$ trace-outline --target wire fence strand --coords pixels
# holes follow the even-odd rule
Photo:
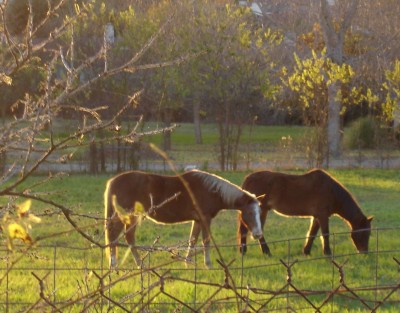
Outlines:
[[[9,267],[13,257],[6,249],[0,250],[0,272],[4,282],[0,288],[0,312],[41,312],[45,311],[60,312],[154,312],[164,311],[185,312],[217,312],[223,308],[227,312],[341,312],[341,310],[371,312],[395,312],[394,308],[400,306],[400,280],[398,274],[400,270],[400,248],[387,246],[382,239],[386,236],[399,235],[400,228],[373,229],[375,241],[369,254],[364,256],[351,253],[338,254],[335,245],[338,234],[331,234],[334,254],[330,257],[307,257],[292,253],[294,243],[300,238],[271,242],[267,244],[287,244],[288,255],[266,258],[250,246],[255,252],[245,256],[240,256],[236,245],[218,245],[220,251],[234,257],[230,262],[217,260],[219,267],[209,270],[205,269],[201,263],[202,248],[197,246],[193,265],[187,267],[180,261],[171,260],[170,247],[161,246],[139,247],[146,253],[145,268],[133,268],[133,261],[125,263],[115,272],[109,272],[102,248],[94,247],[51,245],[42,245],[27,253],[18,264]],[[23,253],[24,248],[20,247],[16,253]]]

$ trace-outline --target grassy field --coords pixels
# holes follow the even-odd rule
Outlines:
[[[0,256],[1,267],[0,310],[5,312],[5,302],[15,303],[8,312],[15,312],[39,300],[39,282],[32,272],[46,284],[45,295],[57,302],[70,301],[98,288],[99,281],[95,276],[104,274],[106,268],[101,250],[75,232],[64,217],[55,213],[53,208],[35,202],[32,209],[38,216],[47,211],[48,216],[42,216],[42,223],[33,225],[32,233],[35,238],[47,238],[38,241],[38,245],[24,253],[24,246],[13,253],[2,250]],[[265,290],[279,290],[285,286],[287,272],[280,260],[290,263],[297,260],[292,269],[293,275],[292,281],[297,288],[305,290],[331,290],[339,286],[339,274],[332,264],[331,259],[322,257],[320,241],[315,241],[311,257],[303,257],[301,250],[308,226],[308,219],[295,219],[285,218],[272,213],[268,216],[265,231],[273,256],[269,257],[261,255],[257,244],[253,241],[245,258],[241,257],[236,248],[236,212],[226,211],[220,213],[212,222],[212,233],[226,263],[232,262],[231,271],[236,285],[245,289],[239,292],[247,296],[246,285],[263,290],[261,294],[250,292],[249,297],[252,301],[264,302],[271,297]],[[330,228],[335,262],[344,264],[345,283],[352,288],[369,288],[382,285],[397,285],[399,265],[392,258],[400,259],[398,244],[400,220],[400,172],[393,170],[337,170],[330,172],[347,186],[359,201],[366,215],[374,215],[373,230],[370,242],[371,253],[367,255],[356,255],[348,233],[349,227],[337,217],[331,217]],[[224,273],[215,260],[220,257],[214,249],[212,254],[215,270],[206,270],[199,255],[196,259],[196,266],[191,265],[187,270],[182,262],[172,262],[171,253],[162,248],[167,246],[182,254],[190,229],[190,223],[164,227],[145,220],[137,231],[137,245],[150,246],[158,235],[160,239],[154,247],[164,251],[153,252],[144,260],[148,266],[159,267],[157,274],[167,273],[180,281],[170,280],[165,282],[165,292],[196,308],[219,288],[199,283],[202,282],[224,284]],[[74,219],[82,229],[96,241],[103,242],[103,222],[86,216],[102,218],[103,214],[102,200],[105,183],[109,176],[70,175],[41,187],[42,191],[51,192],[51,199],[64,204],[78,214]],[[132,258],[123,247],[120,251],[121,271],[110,276],[111,281],[122,280],[110,289],[110,297],[121,302],[137,302],[141,291],[160,281],[155,274],[142,274],[135,269]],[[364,312],[366,308],[357,301],[353,301],[350,294],[335,297],[333,302],[323,307],[322,312]],[[315,312],[303,298],[287,293],[284,297],[280,296],[269,303],[265,309],[271,310],[291,307],[306,312]],[[216,312],[221,310],[235,312],[237,308],[232,291],[222,290],[214,300],[219,298],[222,303],[214,303],[209,310]],[[149,308],[155,311],[170,311],[178,305],[164,306],[159,303],[172,301],[166,294],[160,294],[158,285],[141,301],[145,302],[153,296],[155,305]],[[397,290],[382,307],[381,312],[397,312],[400,298]],[[377,292],[358,291],[357,295],[373,300],[382,300],[390,290]],[[231,173],[218,173],[235,183],[240,184],[245,172]],[[326,295],[308,296],[316,306],[321,304]],[[13,268],[6,276],[7,266],[11,266],[12,261],[16,261]],[[196,280],[197,284],[185,282],[181,280]],[[70,312],[80,312],[80,306]],[[259,304],[252,302],[255,308],[260,308]],[[42,177],[35,177],[36,182]],[[128,256],[123,263],[124,255]]]
[[[250,141],[253,143],[263,143],[267,142],[277,146],[282,138],[290,136],[295,140],[299,140],[304,135],[308,128],[300,126],[270,126],[256,125],[251,131],[250,126],[246,126],[243,131],[242,136],[245,141]],[[194,133],[194,126],[190,123],[181,123],[172,134],[172,142],[177,146],[195,144]],[[202,127],[202,132],[203,144],[218,144],[218,130],[216,124],[204,124]],[[160,144],[163,136],[159,135],[151,136],[150,141]],[[158,125],[150,124],[146,126],[145,130],[149,130],[153,129]]]

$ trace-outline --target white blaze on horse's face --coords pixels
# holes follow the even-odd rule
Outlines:
[[[259,202],[251,202],[243,211],[242,209],[241,216],[242,220],[250,231],[251,231],[253,239],[258,239],[262,237],[262,230],[260,214],[261,214],[261,209],[258,203]]]

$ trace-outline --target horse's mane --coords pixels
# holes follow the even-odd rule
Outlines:
[[[360,206],[357,201],[346,187],[341,183],[333,177],[326,172],[321,170],[324,174],[328,176],[331,185],[331,189],[335,196],[337,200],[341,202],[343,208],[350,208],[353,210],[346,210],[346,215],[353,215],[354,218],[356,214],[357,215],[360,215],[360,213],[363,217],[364,215],[361,210]],[[347,216],[347,218],[351,218],[351,216]]]
[[[221,196],[223,200],[227,205],[232,206],[237,199],[241,197],[245,194],[254,199],[257,200],[256,196],[236,185],[221,177],[217,175],[205,172],[198,170],[192,170],[186,174],[191,175],[200,178],[206,188],[211,192],[218,192]]]

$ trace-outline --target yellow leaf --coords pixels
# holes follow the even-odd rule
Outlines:
[[[126,213],[126,210],[117,203],[116,195],[112,195],[112,203],[117,215],[121,222],[125,225],[131,225],[133,221],[138,224],[140,224],[143,218],[144,214],[145,213],[143,204],[139,202],[135,202],[134,204],[133,211],[131,212]]]
[[[0,73],[0,83],[6,83],[4,84],[11,85],[12,83],[12,79],[10,77],[3,73]]]
[[[5,223],[6,223],[9,217],[9,213],[7,212],[6,212],[3,217],[2,222]]]
[[[31,200],[29,199],[27,200],[21,204],[17,206],[17,212],[19,217],[23,217],[26,216],[31,207]]]
[[[145,212],[143,204],[139,202],[135,202],[134,207],[134,215],[135,215],[137,219],[137,223],[140,225],[143,219]]]
[[[112,203],[115,210],[121,222],[125,225],[130,225],[131,223],[131,219],[129,214],[124,214],[124,210],[125,211],[117,202],[116,195],[112,195]]]
[[[15,239],[20,239],[25,243],[32,243],[32,239],[25,229],[20,225],[16,223],[13,223],[8,225],[8,236],[11,241]]]
[[[134,213],[137,214],[144,214],[144,208],[143,204],[139,202],[135,202],[134,207]]]
[[[32,214],[29,214],[29,221],[33,222],[34,223],[39,223],[41,222],[41,218],[38,217]]]

